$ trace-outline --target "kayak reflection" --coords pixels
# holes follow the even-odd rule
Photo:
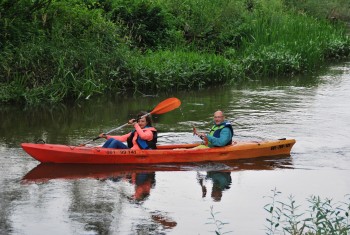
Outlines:
[[[25,183],[45,182],[49,180],[58,179],[62,179],[71,180],[89,178],[104,180],[110,179],[116,181],[121,179],[132,178],[132,174],[140,173],[144,174],[149,173],[153,173],[153,174],[157,171],[180,171],[179,166],[176,165],[172,166],[171,165],[167,166],[147,165],[149,166],[141,165],[114,165],[92,164],[53,164],[41,163],[30,171],[22,178],[22,182]],[[130,183],[132,181],[136,182],[136,181],[140,182],[140,178],[138,181],[134,176],[134,180],[130,179]]]
[[[55,164],[41,163],[30,171],[22,178],[22,182],[25,183],[45,182],[49,180],[58,179],[82,179],[86,178],[105,179],[118,179],[134,173],[154,173],[158,171],[187,171],[224,172],[222,171],[229,172],[247,170],[270,170],[286,168],[293,168],[292,158],[288,157],[281,157],[279,158],[274,157],[270,158],[266,158],[247,160],[240,160],[221,163],[210,162],[197,164],[171,164],[149,165],[113,165],[91,164]]]

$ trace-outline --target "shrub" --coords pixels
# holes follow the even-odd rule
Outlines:
[[[161,6],[152,1],[136,0],[119,0],[112,11],[111,16],[111,20],[115,23],[121,26],[121,32],[124,36],[124,40],[132,46],[137,47],[142,49],[149,48],[154,48],[164,40],[167,38],[167,31],[169,28],[166,12],[163,10]]]

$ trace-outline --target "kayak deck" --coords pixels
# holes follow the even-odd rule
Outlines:
[[[293,139],[280,139],[282,140],[239,142],[235,142],[231,145],[222,147],[208,148],[193,148],[200,144],[187,144],[165,145],[156,146],[159,149],[153,150],[112,149],[97,147],[59,145],[53,144],[41,144],[25,143],[21,144],[22,148],[31,156],[35,159],[43,163],[66,163],[89,164],[147,164],[170,163],[185,163],[194,162],[217,161],[223,161],[261,157],[290,155],[291,150],[296,141]]]

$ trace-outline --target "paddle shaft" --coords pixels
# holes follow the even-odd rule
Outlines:
[[[152,114],[161,114],[166,113],[173,110],[177,108],[181,105],[181,101],[178,99],[174,97],[173,98],[169,98],[159,103],[151,112],[144,115],[137,119],[138,120]],[[106,134],[106,135],[111,133],[115,131],[120,129],[129,124],[129,122],[125,124],[124,124],[121,126],[111,130],[104,134]],[[99,136],[85,143],[80,145],[81,146],[83,146],[102,137]]]
[[[124,127],[131,124],[127,123],[126,123],[124,124],[123,125],[113,129],[105,133],[105,135],[107,135],[113,132],[123,128]],[[85,145],[101,138],[102,137],[98,136],[93,139],[81,145]],[[152,113],[148,113],[144,115],[139,118],[140,119],[145,117],[151,114]]]

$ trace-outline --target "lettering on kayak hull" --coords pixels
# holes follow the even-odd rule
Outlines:
[[[277,150],[285,148],[289,148],[290,146],[290,144],[283,144],[281,145],[271,146],[271,150]]]
[[[136,154],[136,151],[134,150],[109,150],[105,152],[107,153],[105,154],[110,155],[114,155],[118,154],[127,155],[125,154],[129,155],[132,154]]]

